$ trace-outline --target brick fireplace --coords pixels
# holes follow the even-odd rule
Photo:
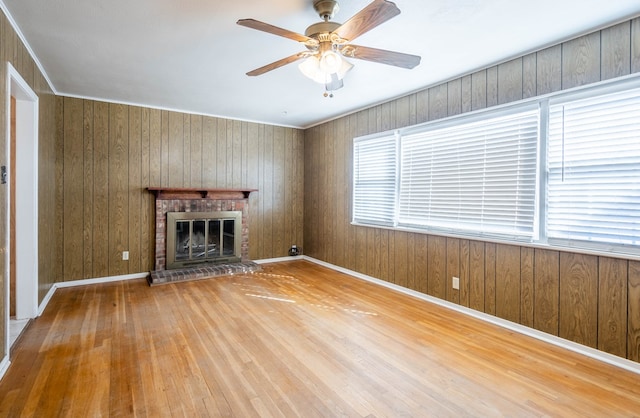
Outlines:
[[[255,190],[204,189],[184,188],[150,188],[149,191],[155,194],[156,221],[155,250],[155,271],[151,272],[150,284],[156,284],[181,280],[202,278],[217,275],[221,272],[233,272],[237,269],[244,271],[252,269],[254,264],[249,261],[249,194]],[[181,213],[182,212],[215,213],[220,212],[241,212],[241,237],[235,237],[240,240],[240,262],[231,264],[218,264],[204,263],[195,266],[177,269],[167,269],[167,213]]]

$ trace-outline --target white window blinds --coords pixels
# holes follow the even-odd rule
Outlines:
[[[439,129],[433,129],[401,137],[399,211],[398,225],[405,226],[471,232],[475,234],[506,235],[517,239],[530,238],[534,235],[534,221],[536,214],[537,145],[538,138],[539,111],[535,109]]]
[[[548,167],[548,206],[547,233],[550,240],[557,239],[570,244],[573,240],[626,245],[640,245],[640,89],[636,89],[567,103],[551,104],[549,122]]]
[[[396,191],[397,142],[395,136],[384,136],[375,138],[357,138],[354,142],[354,183],[353,206],[353,221],[359,223],[393,226],[394,222]]]

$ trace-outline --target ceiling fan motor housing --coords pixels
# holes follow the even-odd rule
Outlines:
[[[339,27],[340,27],[340,23],[324,21],[310,25],[305,31],[305,35],[309,37],[316,38],[319,42],[325,41],[329,41],[329,39],[324,40],[322,39],[318,39],[321,36],[318,35],[324,34],[328,35]]]
[[[337,1],[333,0],[315,0],[313,4],[314,8],[322,19],[326,21],[333,18],[334,14],[338,12],[339,8]]]

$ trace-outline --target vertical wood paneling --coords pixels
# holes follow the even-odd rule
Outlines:
[[[61,249],[55,254],[56,265],[54,269],[56,281],[64,281],[64,265],[63,261],[64,255],[64,225],[63,221],[64,217],[64,190],[63,186],[64,172],[64,134],[63,119],[64,99],[60,96],[56,97],[55,114],[55,179],[56,190],[55,197],[55,239],[54,241],[57,249]],[[4,113],[0,111],[0,120],[1,122]],[[4,266],[4,260],[0,260],[0,265]],[[4,304],[4,299],[1,299],[0,304]],[[2,89],[2,83],[0,83],[0,92]],[[2,73],[2,69],[0,65],[0,74]],[[5,17],[1,13],[0,16]]]
[[[460,293],[459,289],[453,289],[452,282],[452,278],[455,277],[460,278],[460,240],[455,238],[446,238],[446,257],[445,294],[448,301],[459,304],[460,297]]]
[[[417,291],[427,294],[428,292],[428,236],[424,234],[416,234],[415,238],[414,255],[414,259],[415,267],[414,271],[415,276],[414,281]]]
[[[367,240],[366,247],[368,248],[367,255],[367,260],[365,274],[375,277],[381,277],[380,266],[380,262],[383,257],[381,250],[381,242],[380,244],[381,230],[375,229],[367,228],[366,232]],[[390,281],[395,283],[395,275],[391,274]],[[392,241],[394,238],[392,233],[392,235]]]
[[[191,142],[191,119],[190,115],[186,114],[182,114],[182,124],[183,146],[183,164],[182,171],[183,177],[182,181],[183,187],[191,187]]]
[[[537,87],[536,83],[537,77],[537,53],[533,53],[527,55],[523,57],[522,66],[522,97],[526,99],[527,98],[531,98],[537,96]]]
[[[367,271],[367,255],[368,249],[366,245],[363,244],[366,242],[367,228],[361,227],[356,227],[356,232],[355,259],[355,270],[363,272]]]
[[[521,285],[520,312],[520,322],[521,324],[532,328],[534,324],[534,251],[532,248],[522,247],[520,255],[520,281]]]
[[[140,268],[144,271],[148,270],[150,271],[154,268],[153,264],[155,247],[155,240],[150,239],[155,236],[155,201],[149,192],[145,194],[143,190],[140,210],[140,240],[141,244],[140,257]],[[141,108],[141,176],[140,183],[143,187],[147,185],[151,185],[150,176],[150,113],[148,108]]]
[[[242,152],[240,157],[241,171],[241,181],[240,188],[247,188],[248,174],[248,156],[249,154],[248,145],[249,147],[248,136],[250,122],[242,122],[241,138],[240,139]],[[288,161],[287,157],[291,158],[293,153],[289,153],[288,156],[285,156],[285,161]],[[292,148],[293,148],[293,144],[290,144]]]
[[[112,104],[108,106],[110,113],[109,136],[109,154],[108,175],[110,180],[108,213],[107,220],[108,224],[109,256],[109,275],[120,275],[128,273],[127,262],[122,260],[122,252],[128,250],[129,242],[128,236],[129,222],[128,218],[129,194],[128,172],[129,162],[128,110],[124,105]]]
[[[141,225],[141,213],[140,209],[143,202],[142,198],[144,194],[147,194],[141,181],[142,138],[141,127],[142,121],[141,110],[138,106],[129,108],[128,145],[128,193],[129,197],[128,208],[128,216],[129,220],[128,231],[128,244],[125,248],[129,253],[129,260],[127,264],[127,272],[132,273],[143,271],[146,267],[141,266],[141,229],[147,229],[148,225]]]
[[[94,221],[93,254],[94,266],[93,277],[109,276],[109,261],[110,257],[109,246],[109,205],[110,199],[109,188],[110,184],[109,171],[109,162],[110,158],[109,151],[109,104],[97,102],[94,105],[94,153],[93,157],[94,173]],[[65,187],[71,183],[71,179],[65,177],[64,182]],[[74,277],[69,277],[64,279],[73,281]]]
[[[217,118],[203,118],[202,125],[202,178],[201,182],[203,187],[217,187]]]
[[[351,161],[353,161],[353,149],[352,138],[356,137],[358,132],[358,118],[357,114],[353,114],[347,117],[348,123],[348,130],[347,128],[349,142],[347,148],[349,157],[346,161],[346,165],[345,170],[347,170],[348,175],[344,177],[348,179],[348,182],[345,187],[349,192],[349,197],[351,197],[353,193],[353,173],[351,169]],[[348,209],[346,212],[348,217],[345,221],[345,225],[347,226],[347,247],[349,250],[346,257],[346,268],[355,269],[356,265],[355,251],[354,250],[357,246],[355,228],[349,226],[349,223],[353,217],[351,205],[349,200]],[[307,207],[305,204],[305,225],[309,224],[306,211]],[[305,158],[305,171],[310,160],[306,158]],[[309,189],[305,188],[304,192],[306,197]],[[315,157],[310,159],[315,162],[317,157]],[[305,173],[305,180],[308,176],[307,171]],[[307,241],[308,235],[305,235],[305,241]],[[305,151],[306,149],[306,141],[305,143]]]
[[[391,231],[385,230],[380,230],[380,251],[379,249],[380,258],[377,262],[379,263],[380,278],[384,280],[390,280],[391,273],[390,268],[393,266],[391,260],[390,261],[392,251],[395,251],[395,240],[392,244],[391,239]]]
[[[640,363],[640,261],[629,261],[628,294],[628,324],[627,333],[628,337],[627,352],[627,358]]]
[[[408,123],[412,126],[416,124],[417,122],[417,95],[416,93],[409,95],[409,119]]]
[[[498,244],[496,247],[496,270],[495,274],[496,288],[496,315],[507,320],[518,323],[520,322],[520,277],[521,269],[520,248],[513,245],[508,245]]]
[[[226,184],[227,180],[226,176],[227,172],[227,133],[228,135],[227,125],[230,121],[218,118],[216,122],[216,126],[217,130],[215,143],[216,147],[216,160],[215,164],[216,172],[215,187],[220,187],[221,184]],[[269,141],[272,141],[272,135],[269,136]],[[270,128],[270,133],[272,133],[272,128]],[[271,154],[269,154],[269,159],[270,161]]]
[[[347,194],[345,187],[347,183],[345,180],[346,172],[343,167],[348,166],[345,153],[348,141],[346,135],[346,128],[347,118],[341,118],[335,122],[335,140],[336,142],[335,165],[333,169],[336,175],[335,184],[341,186],[335,188],[336,212],[333,222],[333,228],[336,234],[335,245],[335,253],[334,257],[336,265],[343,266],[346,264],[346,232],[348,228],[344,221],[348,218],[346,214],[350,194]],[[379,276],[385,280],[383,276]]]
[[[190,120],[190,131],[189,135],[190,139],[188,154],[190,157],[190,166],[189,179],[188,183],[190,187],[202,187],[202,177],[203,179],[202,170],[203,154],[202,150],[203,128],[202,121],[203,117],[199,115],[191,115]]]
[[[600,37],[600,32],[596,32],[567,42],[562,45],[562,88],[566,89],[600,81],[600,50],[601,46]]]
[[[559,254],[560,252],[540,249],[535,249],[534,274],[534,328],[553,335],[558,335],[559,329]]]
[[[468,75],[461,78],[461,90],[462,100],[461,104],[462,106],[462,113],[470,112],[472,109],[472,75]]]
[[[537,94],[541,95],[559,91],[562,87],[562,45],[557,45],[545,49],[537,53],[537,65],[536,69],[537,77],[536,82],[537,90]]]
[[[458,114],[462,113],[462,79],[457,79],[447,83],[447,110],[448,116],[458,115]]]
[[[231,178],[231,182],[226,183],[231,185],[231,188],[242,188],[242,176],[243,172],[242,165],[242,156],[243,152],[242,145],[242,136],[243,122],[235,120],[233,122],[233,130],[230,137],[232,141],[231,152],[232,150],[232,158],[231,156],[232,165],[227,169],[231,171],[231,175],[227,178]],[[280,161],[276,162],[276,167],[280,170],[278,174],[281,175],[280,179],[284,178],[284,150],[281,151],[283,152],[279,155]],[[282,204],[284,199],[284,193],[280,183],[277,179],[276,184],[277,196],[276,200],[278,204]],[[283,147],[285,140],[283,131],[280,131],[278,137],[278,146]]]
[[[428,120],[435,120],[446,117],[448,112],[447,99],[448,92],[447,89],[447,84],[442,84],[442,85],[435,87],[429,89],[429,108],[428,106],[429,113]]]
[[[487,104],[487,74],[486,69],[472,74],[471,77],[471,87],[472,91],[471,96],[471,104],[472,110],[477,110],[486,108]]]
[[[602,30],[601,37],[601,52],[602,56],[601,61],[601,76],[602,80],[628,75],[631,70],[631,57],[629,53],[631,46],[631,26],[630,22],[625,22],[615,26]]]
[[[385,123],[383,123],[383,130],[406,127],[411,124],[410,108],[411,110],[411,96],[407,96],[400,98],[393,102],[397,105],[390,108],[395,110],[395,118],[392,111],[390,117],[391,119]],[[388,129],[384,129],[387,125]]]
[[[82,278],[87,279],[93,277],[93,241],[94,219],[94,169],[93,165],[94,143],[93,131],[94,125],[94,121],[93,102],[87,100],[83,102],[83,141],[84,147],[83,166],[83,221],[84,225],[83,230],[83,271]],[[91,202],[91,204],[86,204],[86,202]]]
[[[460,269],[459,276],[460,280],[459,299],[459,304],[468,308],[470,299],[469,292],[470,261],[470,244],[469,240],[460,240]]]
[[[485,262],[484,260],[485,271],[484,275],[485,279],[484,284],[485,288],[484,292],[485,296],[485,312],[489,314],[496,315],[496,244],[490,243],[485,243]]]
[[[169,121],[170,117],[169,112],[162,110],[160,113],[160,141],[161,159],[160,163],[161,173],[160,171],[161,179],[161,186],[170,187],[170,176],[169,178],[171,164],[170,159],[171,155],[170,148],[170,139],[169,135],[170,131]]]
[[[428,88],[424,90],[420,91],[416,94],[416,110],[417,114],[416,119],[416,123],[421,123],[425,122],[429,120],[429,93]]]
[[[640,72],[640,17],[631,21],[631,59],[630,57],[631,65],[631,72],[633,73]]]
[[[417,284],[415,266],[416,268],[415,259],[415,253],[416,233],[407,233],[407,283],[406,287],[413,290],[417,290],[418,282]]]
[[[248,145],[246,150],[247,154],[247,187],[253,189],[258,189],[259,185],[259,173],[258,169],[260,158],[259,154],[260,126],[256,124],[249,124],[248,128],[247,139]],[[250,225],[249,232],[249,243],[259,242],[260,238],[257,220],[259,212],[258,200],[259,192],[257,193],[251,193],[249,200],[249,221]],[[258,259],[257,245],[249,245],[249,259]],[[294,243],[302,248],[303,242]],[[203,169],[204,167],[204,155],[203,157]],[[204,123],[203,125],[203,133],[204,131]]]
[[[597,349],[616,355],[625,357],[627,353],[626,345],[627,321],[627,302],[628,264],[626,260],[599,257],[598,268],[598,314]]]
[[[168,112],[168,151],[167,160],[168,164],[167,168],[168,174],[167,185],[170,187],[184,187],[184,163],[185,159],[184,152],[184,125],[183,114],[175,112]]]
[[[149,109],[149,132],[150,137],[149,156],[149,177],[150,185],[156,185],[154,184],[162,185],[161,169],[162,163],[162,154],[161,111],[153,109]]]
[[[597,276],[597,257],[563,252],[560,256],[560,289],[559,336],[592,347],[597,347],[597,319],[598,315],[597,306],[598,301],[597,294],[598,281]]]
[[[408,287],[408,233],[401,231],[393,231],[391,235],[393,237],[394,245],[394,250],[393,265],[395,266],[394,273],[394,282],[399,285],[404,287]]]
[[[83,262],[82,257],[84,252],[83,246],[83,209],[82,205],[84,188],[82,182],[76,182],[73,186],[65,188],[63,209],[64,217],[64,254],[63,261],[65,277],[82,277]],[[64,130],[70,134],[64,139],[64,177],[84,179],[83,166],[84,155],[83,132],[83,103],[81,99],[66,99],[64,103]]]
[[[263,145],[263,151],[262,178],[261,176],[262,183],[260,188],[261,192],[262,213],[261,234],[261,247],[260,256],[263,257],[267,254],[273,253],[273,213],[269,210],[273,205],[273,152],[274,130],[274,126],[265,126]],[[218,147],[218,152],[223,156],[227,153],[223,152]],[[221,181],[219,171],[218,184]],[[221,120],[219,120],[218,125],[220,130]]]
[[[494,66],[487,69],[486,72],[487,81],[486,82],[486,101],[487,107],[494,106],[498,104],[498,74],[497,67]]]
[[[435,236],[428,236],[428,294],[445,300],[446,294],[445,286],[447,281],[446,278],[446,267],[447,263],[446,256],[446,238]]]
[[[319,168],[317,167],[320,163],[319,159],[312,158],[312,156],[317,154],[317,142],[316,138],[319,128],[313,128],[305,132],[305,145],[304,149],[305,157],[305,161],[309,161],[305,165],[305,185],[304,204],[305,210],[310,212],[317,216],[320,214],[318,202],[318,195],[317,190],[320,186],[315,176],[310,173],[315,173]],[[304,225],[304,237],[315,236],[315,231],[320,222],[306,222]],[[319,243],[319,238],[306,241],[304,251],[308,254],[318,254],[316,247]],[[353,243],[355,248],[355,239]]]
[[[287,130],[286,128],[274,128],[273,151],[273,166],[272,189],[273,193],[272,198],[272,207],[274,213],[285,213],[285,185],[287,181],[285,174],[285,147],[287,141],[285,137]],[[279,254],[286,254],[292,242],[285,242],[283,233],[272,234],[273,247],[272,251]],[[233,161],[234,173],[238,170],[234,168],[240,163],[240,159],[235,156],[242,151],[237,148],[240,142],[236,138],[236,132],[240,126],[234,122],[234,160]],[[284,231],[285,227],[285,219],[281,216],[274,216],[272,219],[272,229],[276,231]],[[236,184],[234,187],[240,187],[239,176],[234,174],[231,185]]]
[[[470,244],[469,267],[469,307],[484,313],[485,311],[485,247],[484,243],[477,241],[471,241]]]
[[[498,104],[503,104],[519,100],[521,100],[523,96],[522,92],[523,80],[523,62],[522,58],[518,58],[499,65],[497,69],[498,77]]]

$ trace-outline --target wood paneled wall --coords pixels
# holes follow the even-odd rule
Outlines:
[[[58,166],[61,176],[62,233],[60,239],[63,271],[59,277],[64,281],[146,272],[154,269],[155,223],[154,196],[145,189],[150,186],[173,187],[243,188],[259,189],[250,195],[249,236],[250,259],[262,259],[286,256],[292,244],[302,245],[303,233],[304,139],[303,131],[295,129],[87,100],[58,97],[58,135],[62,158]],[[130,251],[129,261],[122,261],[122,251]]]
[[[38,230],[39,240],[38,244],[39,292],[39,302],[43,299],[55,281],[58,268],[57,259],[58,253],[54,238],[60,213],[56,211],[56,176],[55,165],[56,157],[55,134],[55,98],[50,87],[22,42],[17,35],[3,12],[0,12],[0,127],[6,128],[8,110],[5,98],[7,93],[6,88],[7,68],[6,63],[10,62],[39,97],[38,126],[39,141],[38,158]],[[3,239],[0,244],[0,312],[5,312],[5,284],[5,256],[9,243]],[[0,237],[6,237],[8,189],[8,185],[0,185]],[[9,159],[7,152],[6,135],[0,135],[0,165],[8,165]],[[0,321],[0,339],[2,343],[0,349],[0,357],[5,356],[4,325],[4,315]],[[18,177],[20,174],[20,167],[16,167]]]
[[[373,228],[351,226],[352,138],[359,136],[428,121],[625,75],[640,72],[640,19],[635,19],[462,77],[307,130],[305,136],[305,253],[313,257],[480,311],[484,312],[629,359],[640,362],[640,262],[559,251]],[[454,290],[451,285],[451,276],[460,277],[460,290]]]

